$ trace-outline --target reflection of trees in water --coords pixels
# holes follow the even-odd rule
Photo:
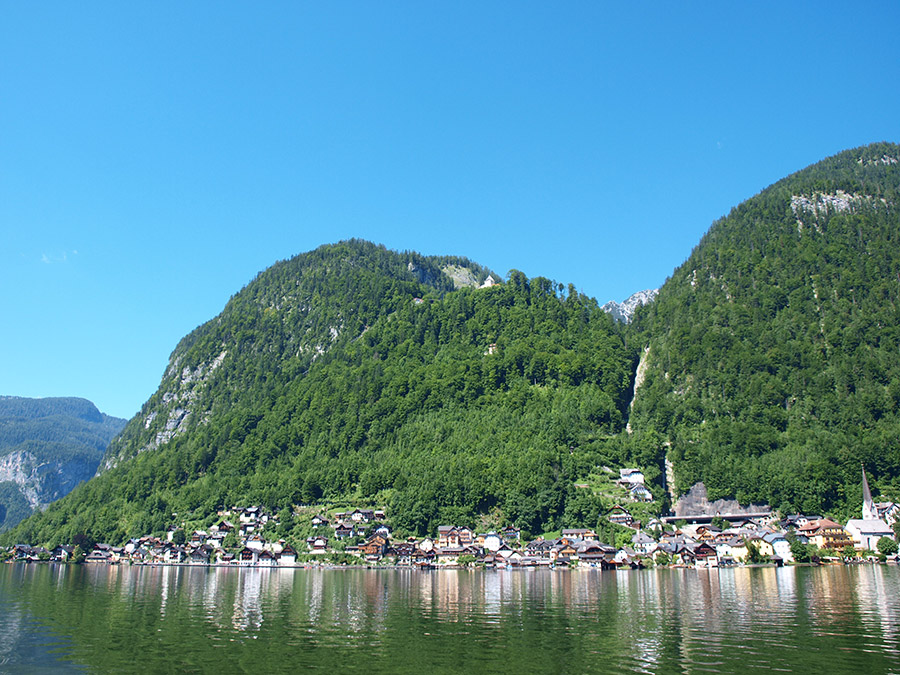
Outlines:
[[[11,598],[6,598],[0,586],[0,604],[3,608],[3,619],[0,623],[0,667],[7,667],[14,663],[13,658],[20,649],[23,635],[22,625],[24,621],[24,611],[20,603],[16,602]]]
[[[0,565],[0,672],[34,672],[36,664],[55,662],[53,672],[80,672],[84,669],[59,660],[61,652],[67,651],[69,640],[61,636],[47,626],[42,618],[31,613],[28,598],[20,593],[21,589],[38,584],[44,585],[51,593],[58,595],[65,585],[64,576],[55,566],[37,565]]]

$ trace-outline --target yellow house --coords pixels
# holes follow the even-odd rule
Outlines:
[[[761,537],[754,536],[749,538],[757,547],[759,552],[761,555],[770,557],[775,555],[775,551],[773,545]]]
[[[736,536],[721,543],[717,543],[715,547],[717,555],[720,560],[724,557],[729,557],[736,561],[744,562],[748,556],[748,552],[744,539]]]
[[[810,542],[821,549],[840,550],[847,546],[853,546],[853,541],[842,526],[828,519],[823,518],[812,522],[803,527],[799,528],[798,532],[807,536]]]

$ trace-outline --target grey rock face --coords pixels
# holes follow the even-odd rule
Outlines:
[[[638,291],[621,303],[613,301],[608,302],[602,306],[603,310],[612,315],[615,320],[619,322],[630,323],[637,307],[650,303],[655,299],[658,293],[658,289]]]
[[[676,516],[681,517],[699,516],[703,515],[708,516],[723,515],[727,514],[732,515],[751,514],[770,511],[771,507],[765,504],[752,504],[744,506],[735,500],[720,499],[712,502],[708,500],[706,487],[702,482],[694,485],[689,492],[677,501],[674,509]]]

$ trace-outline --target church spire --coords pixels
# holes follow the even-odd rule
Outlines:
[[[863,467],[862,472],[863,500],[862,511],[862,520],[878,520],[877,510],[873,501],[865,472]]]

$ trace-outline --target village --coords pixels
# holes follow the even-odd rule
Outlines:
[[[293,547],[285,540],[266,537],[277,527],[279,517],[258,506],[223,509],[209,529],[188,532],[172,524],[164,537],[147,535],[129,540],[124,546],[79,542],[48,549],[18,544],[3,553],[8,562],[75,562],[111,564],[264,567],[385,566],[419,569],[471,567],[510,569],[525,568],[597,568],[607,570],[636,569],[664,566],[705,568],[744,565],[898,560],[894,526],[900,518],[900,505],[892,502],[874,503],[863,473],[864,500],[861,519],[850,519],[845,526],[818,515],[793,514],[780,517],[770,512],[731,517],[702,515],[692,518],[650,518],[646,524],[634,518],[626,506],[616,505],[604,515],[606,521],[631,533],[629,542],[606,543],[590,528],[562,529],[556,536],[523,541],[521,529],[509,526],[480,534],[467,526],[447,525],[438,527],[434,537],[394,538],[385,510],[362,508],[312,516],[309,523],[313,534],[306,538],[304,547]],[[619,482],[638,504],[649,494],[638,469],[622,469]]]

